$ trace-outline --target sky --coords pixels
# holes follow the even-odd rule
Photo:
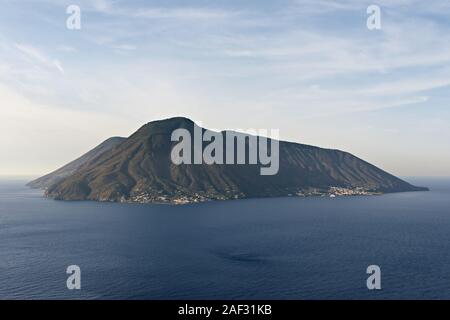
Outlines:
[[[386,0],[373,1],[351,0],[191,0],[175,1],[99,0],[0,0],[0,176],[38,176],[56,169],[84,153],[111,136],[129,136],[146,122],[174,116],[187,116],[208,129],[279,129],[281,139],[348,151],[398,176],[450,176],[450,89],[450,1]],[[81,10],[81,30],[67,29],[67,8],[77,4]],[[378,5],[381,10],[381,29],[367,29],[368,5]]]

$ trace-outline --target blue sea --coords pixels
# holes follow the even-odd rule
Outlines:
[[[23,180],[0,180],[0,299],[450,299],[450,179],[408,179],[418,185],[431,187],[431,191],[391,194],[380,196],[325,198],[282,198],[241,200],[177,206],[54,201],[43,198],[41,191],[28,189]],[[368,290],[366,286],[366,267],[377,264],[381,269],[381,290]],[[66,269],[70,264],[81,267],[81,290],[68,290]]]

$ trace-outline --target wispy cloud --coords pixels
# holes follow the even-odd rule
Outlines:
[[[159,8],[141,9],[127,13],[130,15],[136,17],[152,19],[171,19],[194,20],[212,20],[217,21],[217,19],[224,19],[234,17],[238,13],[225,10],[212,9],[189,7],[182,8]]]
[[[133,70],[150,54],[152,60],[175,66],[163,78],[171,77],[178,87],[185,86],[201,95],[207,96],[223,87],[223,92],[229,92],[243,103],[239,87],[248,79],[253,79],[249,89],[248,103],[258,101],[258,91],[273,100],[265,102],[280,108],[295,106],[313,114],[318,110],[333,112],[359,110],[361,94],[365,93],[365,99],[370,99],[371,108],[383,108],[387,105],[400,105],[395,101],[417,101],[416,97],[423,96],[425,91],[441,87],[442,67],[450,62],[450,38],[447,24],[416,14],[411,20],[410,9],[405,1],[397,0],[379,3],[387,9],[397,8],[396,13],[384,12],[382,30],[372,33],[365,28],[365,7],[369,2],[353,0],[349,1],[297,0],[270,12],[271,21],[267,20],[263,9],[253,12],[243,7],[224,6],[220,7],[185,6],[181,5],[168,7],[139,4],[130,5],[122,1],[97,0],[92,2],[81,2],[82,8],[104,15],[104,19],[89,23],[89,33],[81,30],[80,35],[86,39],[93,39],[95,44],[113,52],[127,52],[138,61],[117,61],[109,56],[104,63],[118,63]],[[361,17],[359,28],[350,26],[339,29],[330,29],[327,24],[310,23],[312,17],[327,14],[331,12],[350,12]],[[16,48],[24,55],[39,65],[55,69],[62,74],[66,73],[62,63],[32,46],[16,43]],[[311,92],[305,89],[316,83],[325,83],[321,87],[337,95],[342,88],[336,84],[342,83],[354,89],[340,102],[331,99],[325,92]],[[194,89],[183,80],[189,78],[204,82],[217,88],[203,93],[201,83]],[[399,86],[385,86],[386,74],[395,79]],[[317,95],[305,101],[300,94],[287,94],[291,91]],[[102,82],[107,93],[111,75],[106,75]],[[311,17],[306,22],[295,18],[303,16],[305,9]],[[421,74],[411,87],[410,76]],[[73,45],[58,49],[68,52],[72,51]],[[427,7],[441,6],[432,1]],[[263,26],[251,21],[266,21]],[[382,91],[373,88],[384,88],[384,95],[380,98]],[[403,92],[398,91],[400,87],[409,89]],[[370,97],[367,90],[375,90]],[[429,68],[425,73],[418,68]],[[148,25],[141,20],[150,20]],[[134,75],[130,72],[130,83]]]
[[[35,47],[31,45],[25,44],[17,44],[16,42],[15,47],[22,55],[27,60],[32,63],[36,63],[40,66],[43,66],[49,68],[54,68],[64,75],[64,70],[59,60],[57,59],[53,59],[48,56],[40,50]]]
[[[112,48],[119,50],[129,51],[133,51],[137,49],[137,47],[133,45],[123,44],[120,44],[116,45],[112,45]]]
[[[77,49],[71,46],[65,45],[59,45],[58,47],[57,45],[57,50],[63,52],[72,53],[77,51]]]

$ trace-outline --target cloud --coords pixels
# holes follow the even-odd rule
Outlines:
[[[37,103],[25,97],[10,87],[0,84],[0,109],[1,115],[0,138],[0,146],[9,151],[0,158],[0,175],[21,175],[44,174],[76,158],[100,142],[108,138],[110,133],[118,135],[126,134],[134,129],[134,125],[105,114],[90,111],[70,110],[56,106]],[[91,126],[79,125],[85,123],[96,123]]]
[[[400,101],[424,101],[417,97],[429,96],[429,91],[444,86],[441,69],[450,62],[450,38],[447,25],[416,14],[412,20],[405,1],[395,0],[380,4],[388,8],[399,8],[394,14],[384,11],[382,31],[372,33],[365,28],[365,1],[322,1],[302,0],[291,2],[298,10],[287,10],[291,5],[267,12],[263,9],[252,12],[242,7],[225,6],[219,7],[183,6],[161,7],[149,5],[133,6],[123,2],[105,1],[81,2],[81,7],[105,15],[104,19],[90,21],[89,33],[79,33],[87,39],[95,39],[95,44],[107,50],[97,56],[96,69],[109,71],[95,73],[95,85],[90,87],[82,84],[94,82],[82,77],[90,74],[87,69],[66,83],[79,88],[71,99],[86,103],[90,100],[113,108],[116,101],[123,101],[129,96],[122,90],[117,90],[113,80],[121,68],[121,76],[126,83],[135,83],[134,77],[143,78],[136,70],[150,68],[147,77],[158,77],[174,84],[180,94],[190,92],[189,96],[201,96],[215,108],[216,100],[226,101],[233,105],[269,105],[275,108],[301,110],[309,114],[344,112],[361,110],[361,97],[369,109],[401,105]],[[311,18],[332,12],[339,14],[348,12],[361,18],[360,27],[344,26],[330,30],[329,23],[311,23],[298,18],[305,8],[314,8]],[[29,65],[30,73],[39,76],[39,68],[52,68],[65,75],[62,63],[30,45],[17,44],[17,49],[36,65]],[[61,88],[65,82],[55,81],[49,74],[46,86],[59,89],[54,95],[62,95],[73,90]],[[42,78],[35,82],[21,79],[21,83],[36,88],[43,84]],[[119,60],[107,55],[109,49],[116,53],[130,52]],[[311,91],[306,88],[316,83],[321,84],[322,90]],[[157,64],[173,66],[166,70],[158,66],[156,73],[152,66]],[[142,95],[135,91],[135,96],[147,96],[148,88],[137,86],[143,90]],[[167,94],[168,103],[159,98],[158,104],[174,103]],[[143,24],[141,19],[158,20]],[[386,84],[386,76],[395,79]],[[350,93],[341,87],[353,88]],[[62,50],[72,52],[71,46]],[[208,28],[202,24],[208,20]],[[411,76],[417,77],[412,84]],[[341,98],[332,100],[332,95]],[[196,80],[189,84],[187,79]],[[150,56],[153,63],[147,63]],[[429,6],[437,6],[434,1]],[[272,21],[266,20],[268,14]]]
[[[141,18],[154,19],[164,19],[199,20],[212,20],[225,19],[236,16],[238,14],[236,12],[232,12],[225,10],[212,9],[189,7],[182,8],[157,8],[141,9],[127,13],[132,16]]]
[[[54,60],[53,62],[54,66],[58,69],[58,72],[59,70],[61,74],[64,74],[65,72],[59,60]]]
[[[160,19],[183,20],[211,20],[226,19],[234,17],[238,15],[239,11],[228,10],[226,9],[192,5],[172,6],[143,5],[139,6],[127,5],[123,2],[118,1],[100,0],[81,0],[79,5],[82,9],[91,12],[95,12],[107,16],[117,16],[117,17],[134,19],[138,18],[149,19]],[[52,0],[50,0],[51,3],[57,5],[62,5]]]
[[[62,74],[64,74],[64,70],[59,60],[51,58],[35,47],[31,45],[25,44],[17,44],[16,42],[15,47],[29,62],[33,62],[45,67],[50,68],[55,68]]]
[[[349,0],[345,1],[337,0],[332,1],[322,0],[295,0],[294,3],[296,8],[302,11],[303,14],[327,14],[331,12],[342,11],[353,11],[358,10],[364,7],[368,7],[364,3],[364,1],[358,0]]]
[[[137,47],[133,45],[125,44],[120,44],[116,45],[112,45],[111,47],[118,50],[131,51],[133,51],[137,49]]]
[[[108,14],[109,13],[113,10],[113,4],[111,1],[107,0],[92,0],[91,2],[92,8],[96,11]]]
[[[58,47],[57,45],[57,50],[62,52],[71,53],[76,52],[77,50],[77,49],[71,46],[65,45],[59,45]]]

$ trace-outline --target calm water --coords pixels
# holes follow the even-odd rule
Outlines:
[[[450,298],[450,179],[412,181],[433,188],[432,192],[394,194],[370,197],[328,198],[287,198],[231,201],[182,206],[152,205],[129,205],[87,202],[61,202],[43,199],[40,192],[23,187],[25,181],[0,181],[0,298],[24,299],[66,298],[77,299],[273,299]],[[381,267],[383,290],[375,292],[366,290],[366,267],[374,263]],[[79,292],[66,290],[66,267],[73,264],[80,265],[82,272],[82,288]]]

